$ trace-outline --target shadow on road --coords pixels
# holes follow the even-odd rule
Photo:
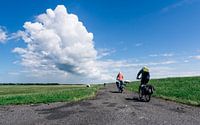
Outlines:
[[[81,110],[74,109],[71,107],[75,106],[80,105],[78,106],[84,107],[88,107],[92,105],[92,103],[84,101],[76,101],[78,102],[73,102],[62,105],[57,107],[49,108],[34,110],[37,112],[39,113],[37,114],[43,114],[47,115],[46,118],[46,119],[50,120],[63,119],[61,118],[71,117],[69,116],[77,113],[82,113],[85,111]]]
[[[118,91],[109,91],[112,93],[121,93]]]
[[[141,100],[137,97],[132,97],[134,98],[124,98],[129,101],[139,102],[143,102],[145,101]]]

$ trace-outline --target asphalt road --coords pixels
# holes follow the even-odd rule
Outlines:
[[[59,124],[64,125],[200,125],[200,107],[194,107],[154,98],[149,102],[141,102],[137,100],[137,95],[126,91],[122,94],[116,92],[116,87],[113,85],[108,85],[99,91],[96,98],[79,102],[73,103],[58,103],[46,104],[32,105],[10,106],[0,106],[0,124],[3,125],[55,125]]]

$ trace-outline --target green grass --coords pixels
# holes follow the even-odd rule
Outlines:
[[[45,85],[3,85],[1,86],[0,87],[0,105],[20,104],[27,104],[46,103],[54,102],[71,101],[75,101],[84,99],[89,98],[93,96],[95,96],[95,94],[100,87],[99,85],[95,85],[89,88],[86,88],[85,85],[51,85],[53,86]]]
[[[200,77],[182,77],[178,78],[174,78],[158,79],[154,79],[149,82],[150,83],[155,86],[156,91],[153,95],[153,96],[162,98],[179,102],[181,103],[193,105],[200,106]],[[137,82],[134,82],[126,86],[128,90],[137,92],[138,90],[139,84],[138,80]]]

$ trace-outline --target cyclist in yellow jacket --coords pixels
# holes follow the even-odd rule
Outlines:
[[[137,79],[141,79],[141,83],[139,87],[139,93],[140,91],[141,85],[145,85],[148,84],[148,83],[150,79],[150,75],[148,67],[144,66],[138,73],[137,75]],[[140,75],[141,75],[141,76],[140,77]]]

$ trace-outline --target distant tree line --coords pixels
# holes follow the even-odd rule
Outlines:
[[[58,83],[0,83],[0,85],[61,85]]]

